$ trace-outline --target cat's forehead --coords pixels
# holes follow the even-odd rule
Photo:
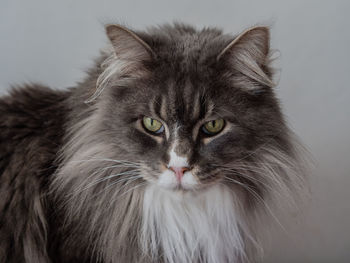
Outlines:
[[[227,98],[231,96],[231,91],[221,83],[218,83],[215,79],[215,74],[211,75],[207,69],[207,74],[203,76],[202,73],[191,68],[177,71],[169,68],[166,73],[162,72],[153,72],[156,77],[154,81],[140,84],[145,88],[139,90],[137,97],[143,109],[141,113],[150,115],[165,121],[169,124],[173,124],[187,126],[185,125],[193,126],[198,120],[219,117],[231,104]],[[137,84],[133,89],[138,89]]]
[[[140,92],[138,96],[140,102],[139,105],[141,108],[136,114],[148,116],[164,121],[172,130],[179,126],[185,129],[187,126],[189,130],[202,121],[226,117],[227,111],[229,104],[224,102],[225,95],[223,93],[217,94],[213,91],[216,89],[205,83],[196,82],[186,79],[182,82],[175,81],[170,79],[166,82],[162,82],[155,86],[149,86],[145,88],[146,92]]]
[[[170,82],[166,89],[158,96],[153,99],[154,103],[159,105],[153,105],[157,114],[163,119],[173,123],[182,122],[186,123],[190,123],[205,117],[212,104],[212,100],[204,93],[204,89],[200,87],[197,87],[188,81],[184,81],[183,85],[179,85],[179,83]]]
[[[223,35],[220,30],[212,29],[205,29],[201,31],[197,31],[192,28],[174,27],[154,29],[145,33],[139,33],[140,37],[147,43],[154,52],[155,56],[146,64],[147,74],[129,86],[130,95],[124,102],[134,106],[127,114],[149,115],[173,124],[180,122],[190,125],[197,121],[219,113],[221,109],[227,113],[227,109],[235,104],[234,99],[240,97],[235,95],[242,92],[235,88],[227,72],[226,65],[223,61],[217,62],[217,56],[232,39],[232,36]]]
[[[220,87],[223,87],[222,83],[221,73],[217,66],[216,61],[217,55],[230,40],[227,36],[222,35],[221,31],[214,29],[200,31],[196,31],[192,28],[176,28],[163,29],[160,34],[154,33],[152,37],[153,41],[151,46],[157,55],[156,62],[156,66],[153,70],[154,83],[150,95],[162,112],[168,120],[189,122],[203,118],[215,107],[219,107],[223,104],[222,101],[223,94],[229,95],[230,91],[219,92]],[[164,34],[169,30],[168,34]]]
[[[164,64],[164,63],[173,65],[178,64],[183,69],[196,67],[203,65],[208,65],[211,59],[215,59],[225,46],[232,40],[232,36],[224,35],[222,31],[214,28],[206,28],[202,30],[197,30],[193,27],[175,24],[175,26],[165,26],[157,28],[152,28],[145,33],[140,33],[142,37],[149,45],[157,56],[157,60]]]

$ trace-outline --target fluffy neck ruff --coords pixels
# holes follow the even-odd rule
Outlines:
[[[156,186],[148,186],[145,191],[143,206],[143,219],[141,243],[145,252],[154,258],[163,257],[165,261],[170,263],[181,262],[185,263],[196,262],[214,263],[237,262],[241,262],[244,256],[244,243],[241,233],[242,229],[237,211],[234,194],[228,188],[218,185],[204,191],[198,192],[179,193],[166,191],[161,189]]]

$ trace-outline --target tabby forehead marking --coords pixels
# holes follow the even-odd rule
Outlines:
[[[198,119],[200,114],[200,102],[199,93],[196,93],[194,97],[194,98],[193,102],[194,100],[192,115],[192,119]]]
[[[166,98],[167,97],[163,96],[162,95],[161,102],[160,117],[164,119],[165,121],[167,118],[167,111],[166,107],[167,105]]]

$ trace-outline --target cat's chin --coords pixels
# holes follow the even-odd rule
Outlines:
[[[184,185],[179,183],[173,184],[163,184],[158,182],[154,185],[156,185],[158,189],[169,192],[178,193],[182,193],[196,191],[200,189],[201,187],[198,186],[194,187]]]
[[[165,186],[158,187],[166,191],[182,194],[180,193],[186,193],[200,190],[200,187],[192,188],[186,188],[181,185],[179,185],[175,187],[163,187]]]
[[[194,186],[189,186],[185,184],[168,185],[164,185],[157,183],[152,182],[151,184],[152,186],[156,186],[156,188],[163,192],[166,192],[174,194],[180,194],[178,195],[184,194],[188,194],[196,192],[196,193],[206,191],[218,185],[216,184],[218,183],[214,182],[207,184],[199,183]]]

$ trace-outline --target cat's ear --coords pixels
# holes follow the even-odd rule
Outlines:
[[[270,78],[272,73],[269,66],[270,60],[269,52],[270,48],[270,36],[269,27],[257,26],[248,29],[241,33],[222,50],[217,57],[217,60],[228,59],[230,66],[247,77],[265,86],[273,87],[274,85]]]
[[[105,27],[106,33],[113,47],[113,51],[107,59],[101,64],[102,72],[97,79],[96,88],[90,98],[85,101],[87,103],[94,101],[113,80],[121,79],[125,79],[143,76],[148,72],[143,63],[149,61],[154,57],[154,53],[149,45],[134,32],[120,25],[108,25]]]
[[[112,44],[117,57],[123,60],[128,61],[136,62],[141,61],[146,61],[151,59],[154,54],[150,46],[144,41],[134,32],[122,26],[118,25],[106,25],[106,33]]]

